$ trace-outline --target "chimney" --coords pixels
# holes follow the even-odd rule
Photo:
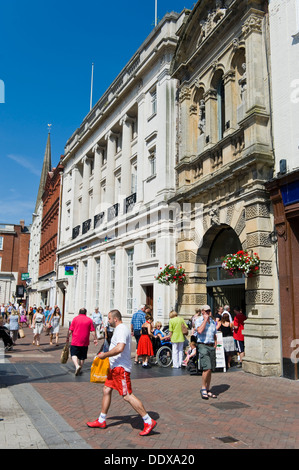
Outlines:
[[[22,232],[24,229],[25,221],[24,220],[20,220],[20,224],[22,228]]]

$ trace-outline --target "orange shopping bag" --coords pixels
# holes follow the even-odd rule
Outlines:
[[[103,383],[106,381],[110,368],[109,360],[108,358],[102,359],[100,359],[97,355],[92,363],[90,377],[90,382]]]

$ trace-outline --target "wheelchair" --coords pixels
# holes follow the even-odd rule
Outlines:
[[[160,339],[161,338],[155,337],[152,339],[154,354],[154,360],[157,365],[164,368],[169,367],[172,363],[172,346],[171,342],[167,341],[162,343]],[[166,327],[163,330],[164,333],[168,334]]]

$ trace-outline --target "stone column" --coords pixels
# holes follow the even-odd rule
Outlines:
[[[128,197],[131,193],[131,164],[130,160],[131,154],[132,127],[133,121],[127,114],[121,118],[120,123],[122,127],[123,131],[122,138],[122,154],[121,177],[121,194],[123,198]]]
[[[246,60],[247,99],[246,110],[248,112],[257,109],[265,110],[266,105],[265,96],[265,79],[267,75],[265,68],[266,61],[264,47],[263,43],[262,26],[264,14],[261,10],[250,9],[243,18],[243,23],[242,32],[245,40]]]
[[[225,128],[224,136],[229,134],[236,130],[236,114],[235,109],[236,111],[237,103],[235,97],[235,89],[234,91],[235,83],[235,73],[233,70],[229,70],[223,77],[224,81],[225,93],[225,119],[226,123],[229,122],[229,126],[227,129]]]
[[[82,204],[81,209],[82,207],[81,216],[81,223],[82,223],[88,219],[89,219],[89,189],[91,170],[90,164],[90,160],[86,155],[83,159],[83,176],[82,197]]]
[[[101,189],[102,165],[104,150],[105,149],[97,144],[93,147],[94,159],[94,169],[93,192],[93,212],[92,216],[98,215],[101,211],[100,205],[101,201]]]
[[[211,88],[204,94],[205,104],[206,126],[205,130],[206,140],[205,145],[208,146],[214,144],[218,141],[217,127],[218,126],[214,124],[217,123],[217,91]]]
[[[145,94],[143,93],[138,96],[136,100],[138,105],[138,132],[137,155],[137,202],[142,202],[144,194],[144,179],[148,176],[146,172],[145,157],[145,133],[144,128],[146,120],[145,111]]]
[[[179,98],[181,111],[180,124],[180,135],[184,137],[181,140],[179,152],[179,159],[181,160],[186,157],[190,157],[191,151],[190,146],[190,142],[192,142],[192,138],[189,134],[190,123],[189,122],[190,118],[189,114],[191,94],[191,90],[185,86],[180,92],[180,96]]]
[[[261,260],[259,272],[258,276],[247,279],[246,286],[246,310],[247,318],[244,328],[245,354],[243,361],[243,367],[244,371],[263,376],[274,375],[280,375],[281,371],[280,356],[280,330],[279,323],[278,290],[274,247],[269,236],[273,228],[273,221],[269,209],[267,200],[257,199],[249,201],[245,204],[246,222],[246,246],[247,250],[257,252]]]
[[[105,138],[107,141],[107,166],[106,189],[106,201],[109,206],[114,204],[114,196],[115,178],[114,173],[115,165],[116,145],[116,141],[117,135],[110,130],[106,135]]]

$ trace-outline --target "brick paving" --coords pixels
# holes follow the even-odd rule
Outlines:
[[[299,449],[299,382],[277,377],[264,378],[244,373],[241,369],[214,373],[212,379],[212,391],[218,395],[217,399],[202,400],[199,392],[201,376],[190,376],[186,371],[158,368],[154,366],[151,370],[144,370],[139,366],[133,365],[132,377],[133,391],[142,401],[150,415],[159,423],[150,436],[140,438],[139,433],[143,426],[142,420],[122,398],[114,390],[106,430],[91,429],[86,426],[86,421],[95,419],[99,416],[102,394],[102,384],[89,383],[89,370],[92,359],[99,348],[91,344],[89,350],[89,355],[81,376],[75,377],[71,360],[65,365],[60,365],[60,353],[67,330],[62,329],[61,347],[48,345],[48,337],[43,334],[40,349],[32,345],[32,332],[28,327],[25,339],[19,339],[13,352],[6,355],[6,364],[0,364],[0,371],[6,369],[6,373],[0,377],[3,386],[12,391],[21,383],[29,383],[39,395],[82,440],[81,446],[110,451],[116,449],[132,450],[137,449],[154,450],[177,449],[182,451],[196,449]],[[8,372],[12,367],[18,372],[13,374]],[[79,449],[81,444],[76,437],[76,444]]]

